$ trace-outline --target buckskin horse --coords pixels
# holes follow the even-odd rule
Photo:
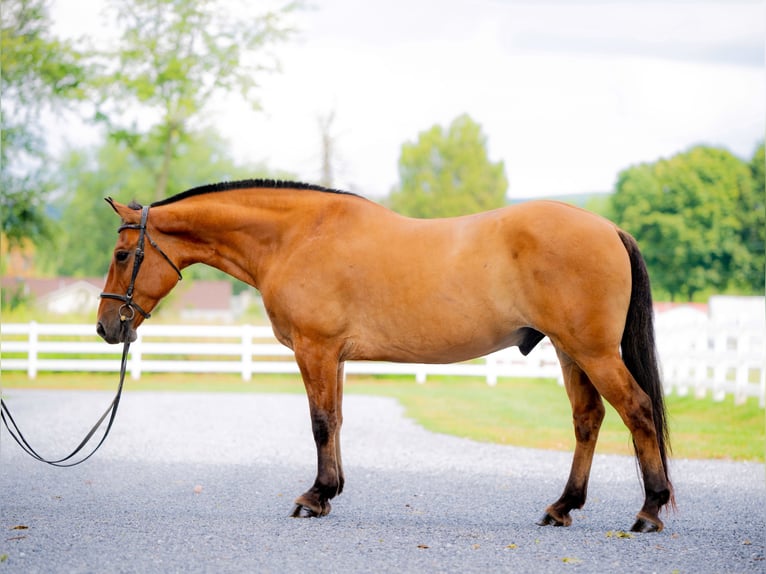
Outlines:
[[[426,220],[407,218],[361,196],[311,185],[267,180],[251,180],[202,186],[145,206],[107,200],[122,220],[98,313],[97,331],[109,344],[135,340],[137,328],[181,277],[181,269],[198,262],[220,269],[260,291],[277,340],[293,350],[306,389],[318,461],[316,478],[311,488],[296,499],[292,517],[319,517],[330,513],[330,501],[345,488],[340,445],[344,361],[351,360],[445,363],[467,360],[516,344],[525,355],[546,335],[556,349],[572,409],[576,443],[570,475],[560,498],[547,507],[539,525],[570,526],[570,511],[584,505],[596,442],[605,411],[602,397],[612,404],[631,433],[646,496],[631,530],[645,532],[663,530],[659,511],[674,500],[667,459],[669,444],[664,401],[654,342],[652,301],[647,270],[634,238],[607,220],[575,207],[553,201],[535,201],[462,217]]]

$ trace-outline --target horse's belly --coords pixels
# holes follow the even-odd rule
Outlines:
[[[524,326],[506,322],[503,329],[493,328],[493,325],[474,321],[460,325],[435,322],[429,327],[422,322],[403,325],[393,333],[380,332],[356,339],[352,348],[356,350],[350,358],[364,360],[381,360],[397,362],[438,363],[450,363],[468,360],[511,346],[520,344],[525,338]]]
[[[519,295],[515,273],[505,257],[495,248],[480,260],[465,259],[461,262],[444,259],[439,264],[403,274],[404,280],[369,282],[358,297],[350,297],[347,314],[353,337],[365,359],[403,362],[448,363],[468,360],[516,344],[524,337],[515,332],[528,326],[524,312],[524,297]],[[488,262],[486,269],[482,262]]]

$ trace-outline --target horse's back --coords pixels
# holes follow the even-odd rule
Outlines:
[[[627,255],[612,222],[561,202],[536,201],[464,217],[430,220],[409,219],[383,210],[375,210],[369,219],[362,218],[352,244],[347,244],[337,263],[342,280],[333,287],[339,295],[332,313],[343,315],[348,324],[349,356],[359,358],[437,362],[450,362],[484,354],[507,346],[524,344],[531,328],[562,341],[568,331],[609,330],[608,338],[619,342],[630,294],[630,270]]]

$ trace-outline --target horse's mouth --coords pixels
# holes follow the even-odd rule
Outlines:
[[[123,343],[127,342],[132,343],[137,339],[137,331],[127,322],[121,322],[117,329],[107,329],[103,323],[99,321],[97,325],[97,334],[103,338],[107,343],[112,344]]]

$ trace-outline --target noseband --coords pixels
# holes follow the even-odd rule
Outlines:
[[[150,207],[145,205],[142,209],[140,224],[124,224],[118,228],[118,234],[126,229],[139,229],[139,237],[134,256],[134,262],[130,282],[125,295],[102,292],[99,297],[122,301],[123,305],[119,308],[120,321],[123,323],[132,321],[137,310],[146,320],[152,315],[145,311],[133,300],[133,296],[136,279],[145,254],[144,248],[145,240],[160,253],[177,274],[179,282],[183,278],[180,270],[163,250],[150,237],[147,230],[147,222]]]

